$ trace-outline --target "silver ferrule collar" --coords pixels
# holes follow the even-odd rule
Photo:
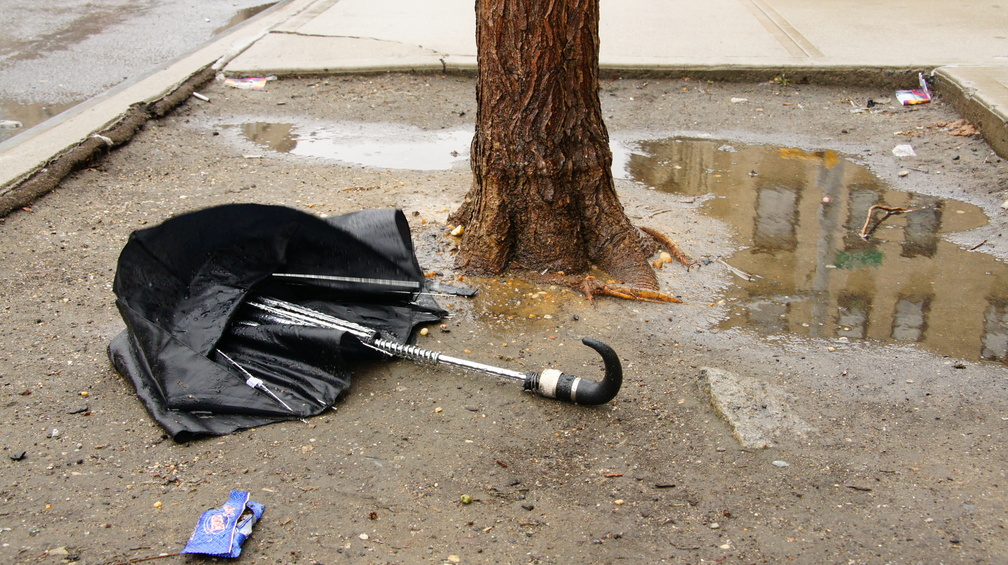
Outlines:
[[[576,397],[578,386],[582,379],[578,377],[573,380],[571,385],[570,394],[570,402],[576,402]]]

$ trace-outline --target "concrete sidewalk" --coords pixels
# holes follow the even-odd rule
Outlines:
[[[1008,7],[966,5],[938,0],[905,1],[880,3],[860,0],[710,0],[701,3],[690,0],[601,0],[600,66],[611,69],[754,68],[932,68],[948,65],[1008,65]],[[280,74],[355,71],[474,69],[476,60],[474,0],[320,0],[309,10],[281,25],[226,66],[230,72]]]
[[[849,83],[879,82],[913,88],[917,71],[935,72],[939,93],[949,98],[964,116],[979,124],[988,142],[1004,157],[1008,150],[1008,6],[932,0],[873,2],[862,0],[711,0],[701,3],[690,0],[601,0],[601,68],[612,71],[663,72],[675,76],[703,73],[720,78],[756,78],[783,74],[795,80]],[[399,71],[473,71],[476,65],[474,0],[290,0],[277,5],[223,37],[135,83],[127,84],[0,144],[0,198],[15,201],[40,190],[22,187],[53,181],[38,177],[56,170],[54,159],[86,144],[112,143],[105,132],[137,105],[150,105],[175,92],[187,96],[186,81],[213,66],[232,76],[283,75]]]

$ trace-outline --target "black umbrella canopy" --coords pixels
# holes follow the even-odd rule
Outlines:
[[[385,338],[406,344],[417,325],[441,319],[445,314],[426,294],[419,293],[425,279],[414,253],[405,216],[398,210],[369,210],[323,219],[285,207],[244,204],[211,208],[176,216],[160,225],[133,233],[119,257],[113,291],[127,328],[110,343],[109,354],[115,368],[132,382],[149,412],[177,442],[201,435],[219,435],[272,422],[316,415],[331,406],[351,383],[346,361],[375,355],[352,335],[335,330],[286,324],[244,323],[245,300],[251,294],[276,297],[379,330]],[[263,382],[256,389],[247,384],[249,378]]]

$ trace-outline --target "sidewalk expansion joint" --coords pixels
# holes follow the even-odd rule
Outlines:
[[[821,58],[825,55],[817,48],[781,15],[763,0],[740,0],[753,14],[764,27],[791,55],[812,58]]]

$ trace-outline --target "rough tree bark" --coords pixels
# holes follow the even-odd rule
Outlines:
[[[496,274],[507,269],[583,273],[593,264],[624,284],[656,290],[658,281],[641,248],[640,237],[623,210],[614,189],[608,133],[602,117],[598,92],[599,0],[476,0],[478,62],[476,131],[470,158],[475,180],[461,208],[452,215],[451,221],[465,227],[456,266],[471,273]]]

